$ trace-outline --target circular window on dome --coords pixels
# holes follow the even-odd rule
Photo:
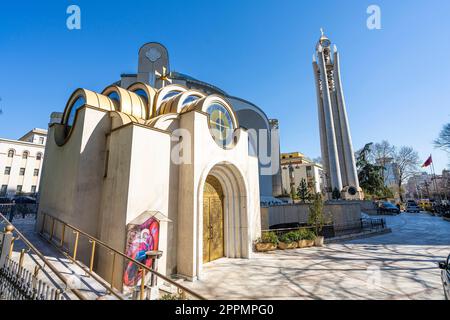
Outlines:
[[[209,125],[211,134],[216,143],[223,148],[229,147],[233,140],[234,126],[231,114],[226,107],[218,103],[214,103],[208,107],[207,112],[209,115]]]

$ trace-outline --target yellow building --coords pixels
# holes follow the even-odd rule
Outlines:
[[[284,193],[292,194],[292,190],[296,191],[303,178],[307,182],[310,193],[318,193],[322,191],[324,186],[323,171],[322,165],[314,162],[308,158],[303,154],[299,152],[295,152],[291,153],[281,153],[282,183]]]

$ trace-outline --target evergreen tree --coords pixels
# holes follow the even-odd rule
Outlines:
[[[297,195],[300,200],[302,200],[302,202],[305,202],[310,199],[310,194],[306,180],[303,177],[297,189]]]

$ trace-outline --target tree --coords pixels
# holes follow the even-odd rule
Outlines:
[[[313,203],[309,206],[309,210],[308,223],[312,226],[313,226],[316,236],[319,236],[319,234],[322,230],[324,225],[325,225],[324,208],[324,202],[321,194],[317,193],[314,197]]]
[[[302,200],[302,202],[305,202],[310,199],[310,194],[306,180],[303,178],[302,178],[299,185],[297,189],[297,195],[300,200]]]
[[[407,182],[408,179],[418,172],[419,158],[418,154],[413,148],[409,147],[402,147],[399,149],[394,151],[394,160],[397,166],[398,182],[398,188],[400,196],[401,201],[403,202],[403,198],[402,185]]]
[[[394,155],[395,149],[395,147],[391,145],[388,141],[384,140],[380,143],[378,143],[374,144],[372,151],[372,155],[376,164],[378,164],[381,168],[381,175],[383,182],[383,184],[386,184],[385,178],[385,174],[386,166],[391,162]]]
[[[435,146],[438,148],[444,149],[446,152],[450,152],[450,123],[449,123],[445,125],[439,135],[439,138],[435,140]]]
[[[371,149],[374,143],[367,143],[363,149],[359,151],[357,157],[358,177],[361,187],[367,195],[379,195],[383,193],[384,189],[384,184],[381,167],[370,162],[370,157],[372,153]]]
[[[449,123],[445,125],[439,135],[439,138],[434,141],[435,147],[438,148],[442,149],[448,153],[450,154],[450,123]]]

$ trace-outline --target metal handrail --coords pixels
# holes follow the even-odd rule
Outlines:
[[[76,257],[77,253],[79,236],[80,234],[88,238],[92,246],[90,265],[90,271],[92,272],[94,258],[95,256],[95,246],[100,245],[113,252],[114,256],[118,255],[140,267],[140,269],[144,276],[148,272],[155,275],[160,278],[181,290],[200,300],[206,300],[206,298],[186,287],[150,268],[144,264],[111,247],[110,245],[92,236],[78,228],[68,223],[45,212],[41,212],[43,218],[41,230],[41,234],[43,235],[45,224],[45,217],[50,217],[52,221],[50,238],[54,238],[55,222],[56,221],[62,224],[62,238],[60,243],[63,244],[64,240],[64,234],[67,227],[73,230],[76,235],[72,260],[76,261]],[[144,285],[144,281],[141,281],[141,289],[140,296],[143,297]],[[113,285],[114,264],[113,264],[111,280],[110,284],[112,289]]]
[[[80,291],[75,288],[71,288],[68,284],[68,280],[49,262],[41,252],[37,250],[34,246],[18,229],[14,227],[14,225],[9,222],[9,220],[0,213],[0,218],[8,225],[12,226],[14,230],[12,231],[16,232],[19,237],[14,239],[19,239],[24,242],[26,246],[38,256],[62,282],[66,285],[66,289],[68,288],[81,300],[87,300],[84,296]],[[12,244],[9,252],[11,253],[12,249]],[[23,258],[23,253],[21,256],[21,261]]]

